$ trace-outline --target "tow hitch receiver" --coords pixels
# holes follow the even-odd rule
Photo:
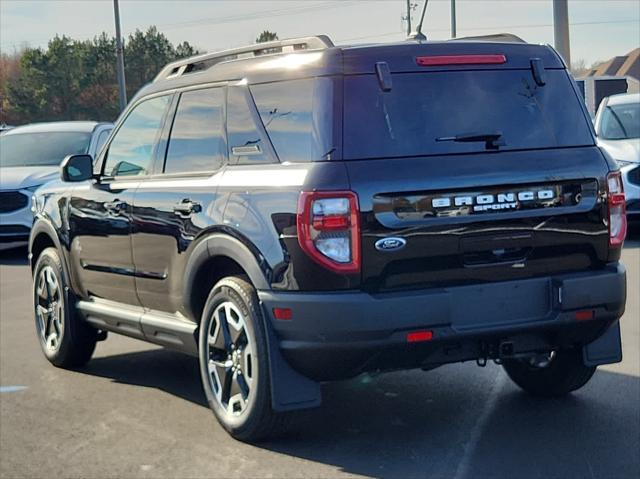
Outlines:
[[[481,354],[476,360],[477,365],[481,367],[485,367],[489,359],[491,359],[497,364],[501,364],[503,358],[513,357],[514,351],[514,344],[510,341],[505,341],[498,343],[481,343]]]

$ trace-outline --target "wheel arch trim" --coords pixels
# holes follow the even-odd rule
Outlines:
[[[63,269],[68,283],[71,278],[68,260],[68,256],[65,249],[63,247],[55,228],[47,221],[43,219],[36,219],[31,229],[28,246],[30,267],[33,273],[36,258],[33,257],[33,247],[36,239],[43,235],[47,236],[51,241],[61,257]]]
[[[190,293],[194,286],[198,274],[208,261],[217,257],[226,257],[234,261],[245,271],[254,287],[258,290],[270,290],[270,284],[260,265],[260,261],[252,251],[239,239],[223,233],[214,233],[201,239],[191,253],[185,269],[185,273],[183,285],[183,304],[186,313],[197,321],[200,319],[194,317],[194,301]]]

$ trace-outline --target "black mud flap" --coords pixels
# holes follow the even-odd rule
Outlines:
[[[267,336],[270,371],[272,407],[274,411],[281,412],[318,407],[321,403],[321,393],[320,384],[306,377],[294,370],[282,356],[278,344],[278,340],[265,315],[263,313],[265,330]]]
[[[606,364],[617,363],[622,361],[622,355],[621,338],[619,321],[614,322],[604,334],[594,341],[583,347],[583,361],[586,366],[594,366]]]

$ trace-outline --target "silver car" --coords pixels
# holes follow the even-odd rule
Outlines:
[[[30,208],[32,192],[44,183],[59,178],[59,165],[66,155],[88,153],[94,157],[106,141],[113,127],[111,123],[79,122],[59,122],[32,124],[13,128],[4,132],[0,137],[0,250],[16,247],[27,243],[33,218]]]
[[[599,145],[605,149],[620,165],[627,203],[627,216],[629,220],[640,220],[640,93],[614,95],[603,99],[598,109],[595,120],[595,126]]]

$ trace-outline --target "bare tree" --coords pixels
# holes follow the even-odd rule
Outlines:
[[[577,77],[586,74],[589,69],[586,64],[586,61],[582,58],[581,58],[571,64],[571,71],[573,75]]]

